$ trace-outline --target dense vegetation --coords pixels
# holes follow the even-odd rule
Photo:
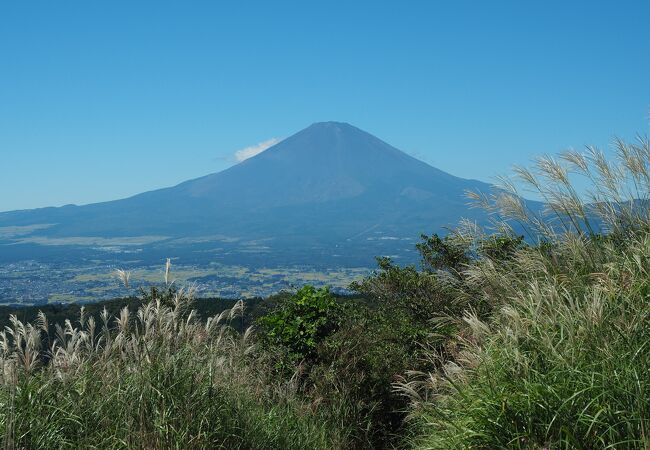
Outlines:
[[[192,299],[191,291],[174,288],[167,278],[164,285],[123,302],[125,307],[116,313],[81,310],[77,319],[52,327],[44,313],[28,324],[14,316],[0,339],[0,424],[5,448],[417,448],[438,449],[650,448],[650,233],[650,148],[644,139],[635,145],[617,142],[618,159],[610,164],[598,150],[565,153],[560,160],[541,158],[533,170],[517,168],[519,179],[545,201],[547,212],[529,211],[511,181],[493,195],[471,194],[478,203],[494,212],[494,227],[488,231],[466,222],[446,236],[423,236],[418,248],[422,258],[419,266],[400,267],[387,258],[379,258],[376,273],[352,286],[358,296],[342,298],[309,286],[253,304],[242,322],[243,303],[221,304],[222,311],[209,311]],[[580,196],[571,181],[578,174],[590,181],[592,190]]]

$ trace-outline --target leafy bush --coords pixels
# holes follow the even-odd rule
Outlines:
[[[454,239],[452,234],[441,238],[436,234],[429,236],[423,234],[421,237],[422,242],[415,245],[421,256],[421,265],[423,270],[429,272],[433,272],[441,270],[451,273],[453,275],[458,276],[463,269],[470,261],[469,249],[467,244],[458,239]]]
[[[338,306],[334,298],[327,288],[316,289],[312,286],[306,285],[289,298],[282,302],[279,308],[259,318],[258,322],[264,330],[263,338],[270,344],[282,350],[291,364],[306,360],[311,360],[315,358],[317,345],[327,336],[334,332],[338,327],[339,321]]]
[[[258,320],[260,327],[258,335],[269,352],[278,356],[275,363],[280,369],[277,374],[286,380],[296,380],[305,399],[318,404],[322,411],[351,431],[350,444],[357,448],[386,448],[397,443],[408,403],[406,399],[393,390],[392,385],[404,371],[416,367],[422,369],[429,367],[418,362],[422,342],[428,339],[430,327],[422,316],[416,319],[412,311],[393,301],[384,301],[366,291],[362,297],[336,300],[326,289],[317,290],[310,286],[306,286],[293,295],[275,298],[271,309]]]

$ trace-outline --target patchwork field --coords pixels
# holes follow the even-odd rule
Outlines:
[[[130,261],[123,264],[95,260],[86,262],[85,266],[52,264],[33,261],[26,261],[0,265],[0,304],[19,304],[30,305],[51,303],[88,302],[136,294],[140,288],[163,282],[164,276],[164,265],[143,265],[138,261]],[[298,266],[282,267],[251,267],[213,263],[205,266],[181,264],[177,265],[172,262],[171,279],[178,285],[194,284],[202,297],[247,298],[264,296],[305,284],[328,285],[335,291],[344,292],[351,282],[360,279],[371,271],[366,268],[346,268],[318,269]],[[123,268],[131,272],[129,289],[125,288],[114,274],[117,268]]]

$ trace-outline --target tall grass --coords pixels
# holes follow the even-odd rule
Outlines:
[[[618,159],[613,162],[606,161],[601,153],[591,147],[586,154],[566,153],[558,160],[547,157],[540,159],[533,170],[517,168],[518,177],[546,201],[545,218],[526,208],[512,182],[496,196],[472,195],[500,217],[518,221],[540,239],[540,245],[520,249],[504,262],[484,257],[468,265],[462,275],[466,288],[493,306],[492,314],[480,318],[469,309],[460,321],[464,324],[445,358],[431,354],[442,369],[433,373],[412,373],[395,386],[412,399],[412,420],[420,432],[411,439],[415,448],[514,448],[525,449],[562,448],[595,449],[650,448],[650,223],[648,206],[650,153],[647,139],[632,146],[617,140]],[[591,188],[582,196],[570,181],[572,170],[592,181]],[[468,226],[463,237],[477,236]],[[546,218],[555,217],[556,222],[549,227]],[[500,223],[501,229],[509,229],[509,224]]]
[[[493,213],[499,228],[512,228],[505,221],[518,223],[531,239],[561,240],[569,236],[586,236],[592,238],[600,234],[621,234],[647,226],[650,221],[650,142],[647,137],[639,136],[636,143],[627,143],[619,139],[614,140],[615,158],[610,162],[601,150],[591,146],[583,153],[572,150],[561,153],[558,158],[547,155],[537,158],[532,168],[514,166],[514,177],[500,177],[499,189],[495,193],[467,192],[476,205]],[[527,194],[531,194],[543,201],[543,207],[539,209],[522,199]],[[576,186],[579,179],[586,188],[582,189]]]
[[[0,426],[4,448],[183,448],[320,449],[386,447],[400,443],[417,448],[446,449],[481,448],[650,449],[650,149],[646,138],[632,144],[616,141],[617,159],[610,163],[598,149],[540,158],[532,169],[515,168],[517,182],[506,178],[494,195],[470,194],[474,200],[493,214],[497,235],[465,222],[448,238],[429,237],[419,247],[426,269],[400,268],[386,259],[380,260],[380,272],[356,286],[376,304],[338,311],[333,331],[310,346],[311,361],[299,360],[287,371],[278,369],[279,346],[259,349],[252,331],[237,332],[230,324],[242,311],[243,303],[203,322],[192,309],[193,290],[176,290],[170,277],[171,261],[166,262],[163,289],[152,288],[137,311],[122,309],[117,317],[80,315],[77,321],[51,327],[44,313],[33,323],[22,323],[16,316],[0,335]],[[306,327],[319,323],[320,314],[292,313],[292,317],[276,317],[275,322],[297,319]],[[543,207],[521,199],[520,185],[543,200]],[[404,367],[417,368],[392,385],[404,397],[396,397],[390,386]],[[409,427],[403,424],[405,397],[410,400]],[[130,272],[117,271],[116,275],[129,289]],[[582,176],[591,186],[583,192],[573,182]],[[514,229],[528,232],[529,245],[514,235]]]
[[[252,343],[250,330],[240,335],[228,325],[242,311],[243,303],[203,322],[197,319],[187,291],[180,290],[175,294],[173,306],[166,306],[157,301],[143,304],[134,315],[126,308],[114,319],[104,312],[99,323],[82,311],[78,323],[67,322],[50,337],[48,320],[42,313],[35,324],[23,323],[13,316],[12,325],[0,334],[0,423],[4,448],[259,448],[341,448],[345,438],[296,394],[290,383],[279,383],[268,378],[263,359],[259,358]]]

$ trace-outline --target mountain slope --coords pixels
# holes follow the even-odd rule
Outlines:
[[[91,205],[9,212],[0,214],[0,227],[53,224],[28,235],[53,238],[98,236],[111,237],[158,235],[173,238],[216,235],[242,239],[268,239],[274,247],[296,244],[336,245],[346,242],[378,239],[415,238],[421,233],[431,233],[456,224],[461,217],[484,220],[482,213],[467,208],[464,191],[468,189],[490,190],[490,185],[477,181],[458,178],[417,160],[364,131],[344,123],[326,122],[314,124],[259,154],[226,170],[182,183],[176,186],[140,194],[130,198]]]

